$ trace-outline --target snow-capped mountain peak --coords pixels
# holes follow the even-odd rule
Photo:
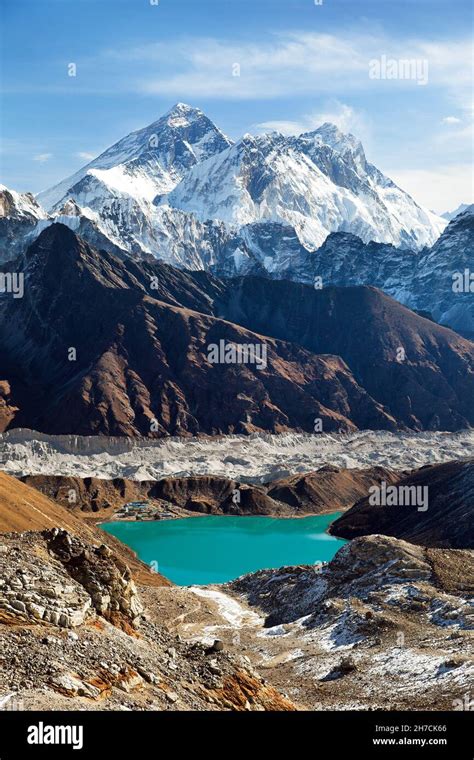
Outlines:
[[[291,250],[315,251],[332,232],[347,232],[358,236],[365,242],[374,241],[417,250],[433,244],[445,226],[445,221],[419,207],[412,198],[367,161],[361,141],[330,123],[297,137],[274,133],[259,135],[246,134],[235,144],[199,109],[183,103],[177,103],[159,119],[121,139],[72,176],[37,197],[45,208],[56,215],[70,201],[74,201],[86,216],[93,218],[100,232],[121,249],[138,256],[151,255],[177,265],[194,268],[216,266],[223,256],[229,261],[249,259],[276,275],[279,261],[286,261],[285,240],[291,240]],[[271,240],[277,255],[269,255],[267,243],[262,250],[263,240]],[[270,225],[267,236],[261,225]]]
[[[31,193],[20,193],[5,186],[6,185],[0,184],[0,218],[14,218],[27,217],[32,219],[44,219],[47,215]]]
[[[168,125],[172,127],[181,127],[188,126],[200,118],[206,118],[203,112],[197,108],[181,102],[177,102],[162,118],[166,119]],[[155,123],[160,123],[160,118],[159,121]]]
[[[163,116],[146,127],[131,133],[114,144],[76,173],[54,187],[39,194],[38,199],[49,210],[53,210],[70,198],[74,198],[81,207],[90,207],[97,211],[104,196],[123,197],[127,195],[134,199],[143,199],[151,203],[157,195],[162,195],[171,191],[191,167],[230,146],[231,142],[201,110],[179,102]]]
[[[342,155],[348,152],[356,152],[363,151],[362,143],[355,136],[350,133],[344,133],[335,125],[329,122],[325,122],[320,127],[313,131],[306,134],[306,136],[313,135],[320,138],[321,142],[329,146]]]
[[[374,241],[418,249],[433,244],[445,226],[445,222],[419,207],[413,200],[375,167],[367,162],[362,144],[352,135],[344,135],[335,125],[327,123],[317,130],[294,137],[286,137],[280,134],[246,135],[225,151],[190,169],[173,191],[161,198],[161,203],[197,216],[201,222],[219,220],[233,228],[263,221],[276,222],[292,226],[304,246],[311,250],[317,249],[331,232],[346,231],[357,235],[367,242]]]

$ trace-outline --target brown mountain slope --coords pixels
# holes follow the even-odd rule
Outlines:
[[[374,287],[328,287],[318,290],[300,284],[283,281],[267,281],[255,276],[230,281],[226,290],[215,298],[215,313],[249,329],[300,345],[317,354],[331,353],[341,356],[359,383],[403,425],[416,430],[455,430],[474,425],[474,344],[454,332],[416,314]]]
[[[142,436],[299,431],[313,432],[316,420],[321,420],[324,431],[355,429],[460,429],[474,424],[474,344],[412,312],[373,288],[326,288],[320,291],[295,283],[251,277],[223,282],[203,273],[180,272],[160,263],[136,264],[93,249],[63,225],[55,224],[44,231],[30,248],[22,265],[25,276],[25,298],[8,300],[0,326],[0,354],[3,378],[10,383],[10,392],[0,416],[1,427],[30,427],[42,432]],[[266,365],[209,363],[208,346],[221,342],[259,346],[268,352]]]
[[[91,530],[78,518],[70,511],[47,497],[37,490],[0,471],[0,533],[47,530],[56,527],[64,529],[90,540],[92,535]]]
[[[54,434],[60,433],[150,436],[234,433],[250,433],[255,431],[314,430],[315,419],[321,419],[324,430],[350,430],[356,428],[396,429],[396,421],[355,382],[349,369],[337,355],[317,356],[301,347],[262,336],[212,316],[171,304],[171,290],[185,290],[183,298],[199,300],[185,275],[166,272],[160,286],[170,295],[166,303],[144,293],[145,274],[128,265],[108,254],[96,252],[62,225],[51,225],[29,249],[25,265],[25,298],[10,301],[0,334],[0,351],[18,411],[9,427],[27,427]],[[222,340],[236,344],[264,346],[267,352],[266,366],[259,368],[254,364],[210,364],[207,347]]]
[[[285,503],[297,513],[310,512],[314,514],[336,511],[343,511],[367,494],[369,487],[384,480],[391,484],[398,481],[400,477],[399,473],[392,472],[381,467],[374,467],[366,469],[340,469],[330,466],[325,466],[314,472],[293,475],[270,484],[267,493],[274,500]]]
[[[474,460],[449,462],[445,464],[425,466],[404,478],[398,484],[399,488],[410,488],[427,489],[427,509],[423,511],[416,506],[372,506],[367,497],[356,504],[345,514],[332,524],[330,533],[348,539],[371,534],[383,534],[403,539],[422,546],[474,549]],[[419,492],[423,496],[423,491]]]
[[[147,565],[138,560],[132,551],[112,536],[107,535],[94,526],[90,526],[60,504],[53,501],[35,489],[0,471],[0,533],[22,533],[26,531],[42,531],[54,528],[65,530],[85,541],[96,545],[106,542],[118,557],[129,565],[140,582],[147,584],[156,585],[169,584],[158,574],[151,572]]]

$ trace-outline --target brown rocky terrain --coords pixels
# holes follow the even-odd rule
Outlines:
[[[146,614],[128,567],[118,560],[106,545],[95,547],[64,531],[55,530],[0,535],[0,692],[13,709],[88,710],[295,710],[294,705],[258,675],[248,659],[201,643],[187,643],[165,629],[166,612],[154,617]]]
[[[427,511],[419,510],[417,506],[372,506],[368,497],[364,498],[331,525],[330,532],[335,535],[349,539],[359,536],[379,533],[405,539],[415,544],[431,547],[466,548],[474,549],[474,459],[464,461],[455,461],[443,464],[422,467],[399,481],[398,485],[399,489],[427,489]]]
[[[357,538],[343,547],[325,567],[303,566],[260,571],[223,586],[194,590],[199,603],[194,610],[172,622],[170,628],[189,641],[202,640],[203,632],[210,638],[217,635],[229,650],[244,653],[271,684],[283,691],[303,709],[324,710],[370,709],[381,710],[451,710],[468,709],[474,671],[474,620],[472,610],[474,586],[474,553],[470,551],[421,548],[397,539],[381,536]],[[173,594],[169,588],[157,591],[162,604],[167,604]],[[209,606],[217,623],[209,624],[206,612]],[[178,589],[182,601],[189,590]]]
[[[420,547],[395,538],[378,535],[358,538],[343,547],[329,564],[262,570],[220,587],[176,588],[157,577],[157,584],[149,582],[150,571],[137,573],[127,560],[106,535],[29,486],[2,474],[0,482],[0,692],[14,709],[148,710],[463,709],[474,673],[472,596],[474,591],[474,552]],[[180,497],[190,491],[173,484]]]
[[[18,533],[29,531],[43,531],[58,527],[65,530],[89,543],[102,543],[104,539],[104,532],[92,525],[88,525],[71,511],[56,503],[35,489],[5,474],[0,471],[0,534],[13,532]],[[126,546],[112,536],[107,536],[107,542],[114,550],[120,559],[128,564],[142,583],[155,585],[168,584],[169,582],[157,573],[152,573],[147,565],[138,560],[135,554]]]
[[[362,494],[366,495],[370,487],[379,483],[383,480],[390,484],[398,481],[401,475],[381,467],[374,467],[363,469],[340,469],[330,466],[325,466],[314,472],[294,475],[276,481],[268,485],[268,495],[274,500],[285,503],[292,509],[294,514],[319,514],[336,511],[344,511],[361,498]]]
[[[170,507],[177,508],[180,515],[188,513],[248,515],[266,515],[291,517],[342,511],[350,507],[368,492],[369,487],[384,480],[389,483],[395,483],[402,475],[380,467],[345,470],[327,466],[314,472],[299,474],[261,485],[244,484],[231,479],[214,476],[199,476],[164,478],[158,481],[136,481],[122,478],[110,479],[34,475],[22,477],[22,481],[69,509],[81,511],[83,517],[89,514],[94,519],[107,517],[129,501],[150,500],[158,511],[168,511]]]
[[[12,401],[8,418],[3,414],[3,427],[26,427],[53,434],[148,436],[297,431],[314,432],[315,420],[321,420],[323,431],[365,429],[458,429],[474,425],[474,412],[468,400],[473,386],[474,344],[415,314],[373,288],[328,288],[319,293],[306,285],[253,278],[225,283],[202,273],[181,273],[160,263],[135,263],[92,248],[61,224],[53,224],[38,237],[19,266],[25,277],[25,297],[7,301],[0,323],[0,351],[3,378],[9,382]],[[253,364],[210,364],[207,354],[209,344],[228,343],[266,346],[267,366],[259,369]]]

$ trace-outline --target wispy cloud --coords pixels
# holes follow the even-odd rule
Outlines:
[[[33,159],[35,162],[44,163],[50,160],[53,156],[53,154],[49,153],[42,153],[34,156],[33,155]]]
[[[90,161],[94,159],[95,155],[92,153],[84,151],[80,151],[73,154],[78,158],[79,158],[83,160]]]
[[[266,99],[289,96],[371,90],[378,87],[403,88],[416,87],[416,82],[409,79],[370,79],[369,74],[370,61],[384,56],[400,61],[413,60],[427,60],[429,67],[429,86],[443,87],[455,91],[468,90],[471,80],[466,62],[473,51],[470,39],[451,40],[440,42],[416,39],[389,39],[378,30],[372,33],[346,32],[337,35],[310,33],[298,31],[272,35],[263,44],[239,43],[209,38],[192,38],[145,45],[138,48],[104,51],[103,60],[117,66],[121,61],[138,77],[136,85],[143,93],[182,98]]]
[[[462,120],[457,117],[453,116],[447,116],[442,119],[442,123],[445,124],[450,125],[454,125],[462,123]]]

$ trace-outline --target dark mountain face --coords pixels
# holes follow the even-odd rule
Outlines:
[[[160,263],[123,261],[106,252],[97,252],[63,225],[54,225],[45,230],[29,250],[22,266],[25,282],[23,299],[4,296],[0,324],[1,377],[3,382],[3,427],[27,427],[50,433],[162,436],[171,435],[298,431],[315,432],[315,421],[321,420],[322,431],[359,429],[458,429],[474,423],[471,393],[474,346],[451,332],[421,318],[372,288],[332,288],[319,292],[305,286],[256,278],[221,281],[204,272],[190,274]],[[263,361],[211,363],[208,347],[222,345],[254,346]],[[400,347],[406,351],[406,360],[396,360]]]
[[[371,504],[369,497],[362,499],[330,526],[332,534],[348,539],[371,534],[382,534],[404,539],[413,543],[431,547],[464,548],[472,549],[474,545],[474,460],[449,462],[445,464],[424,466],[397,483],[397,489],[418,489],[417,493],[426,494],[426,503],[420,510],[416,504],[384,506]]]
[[[474,337],[474,205],[471,205],[453,219],[432,248],[424,252],[418,265],[413,283],[413,294],[409,303],[421,309],[429,310],[437,321],[448,325],[471,339]]]
[[[230,281],[227,289],[215,302],[216,314],[252,330],[297,344],[316,354],[330,353],[339,355],[352,371],[357,381],[403,425],[418,430],[453,430],[474,425],[474,344],[451,331],[417,315],[378,290],[370,287],[326,288],[319,290],[295,283],[248,277]]]
[[[224,286],[203,273],[194,278],[164,265],[139,265],[119,260],[104,252],[98,253],[63,225],[52,225],[31,246],[24,262],[25,298],[5,302],[0,341],[4,372],[11,387],[12,404],[20,408],[11,424],[51,433],[61,433],[153,436],[287,430],[313,431],[316,418],[321,419],[324,430],[349,430],[358,427],[394,429],[397,422],[356,383],[351,373],[339,356],[318,356],[299,346],[262,336],[211,315],[214,303]],[[266,351],[265,362],[241,364],[209,363],[208,346],[221,343],[258,346]]]

